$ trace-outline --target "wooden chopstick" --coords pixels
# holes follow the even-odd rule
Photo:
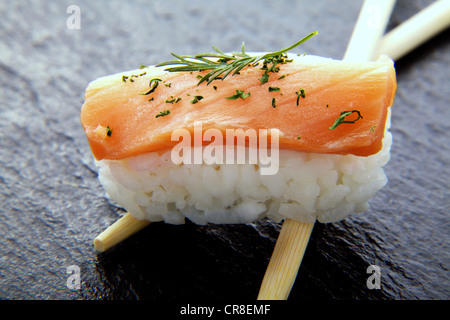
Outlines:
[[[286,300],[288,297],[295,281],[298,271],[300,265],[307,247],[314,224],[315,223],[303,223],[290,219],[286,219],[283,224],[272,255],[263,280],[260,289],[257,300]]]
[[[346,50],[343,60],[360,61],[369,61],[373,59],[378,44],[384,33],[392,11],[395,4],[395,0],[365,0],[362,6]]]
[[[386,34],[379,42],[376,52],[376,57],[384,53],[396,61],[442,31],[450,26],[450,1],[446,0],[440,0],[433,3]]]
[[[95,238],[93,243],[95,249],[99,252],[103,252],[111,248],[147,226],[150,224],[150,221],[144,220],[139,220],[133,217],[131,214],[127,213],[114,223],[105,230]]]

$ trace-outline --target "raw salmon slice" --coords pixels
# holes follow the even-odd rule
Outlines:
[[[382,56],[378,61],[355,63],[308,55],[300,56],[288,54],[292,62],[279,65],[279,71],[269,73],[269,80],[262,84],[261,78],[264,73],[260,66],[244,68],[237,74],[224,79],[198,85],[199,77],[205,73],[193,72],[165,72],[163,67],[148,67],[100,78],[90,83],[87,89],[81,112],[81,121],[95,159],[121,159],[148,152],[164,152],[179,143],[171,140],[172,131],[185,128],[193,133],[194,121],[201,121],[203,131],[211,128],[220,129],[225,137],[225,129],[279,129],[279,148],[307,152],[366,156],[374,154],[381,150],[388,108],[392,106],[397,85],[393,60]],[[354,123],[342,123],[331,129],[343,112],[348,112],[358,110],[341,119]],[[242,96],[234,100],[226,99],[240,92]]]

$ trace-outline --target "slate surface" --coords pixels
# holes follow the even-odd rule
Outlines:
[[[248,51],[264,51],[281,48],[317,29],[321,33],[302,47],[305,52],[340,59],[344,53],[361,5],[359,1],[193,1],[136,1],[0,1],[0,298],[15,300],[85,299],[158,300],[188,301],[192,299],[218,301],[255,299],[279,231],[279,225],[264,221],[252,225],[198,226],[189,223],[181,227],[155,223],[105,254],[95,254],[92,245],[93,238],[117,219],[123,211],[107,201],[98,182],[93,160],[79,122],[79,113],[87,83],[97,77],[136,68],[142,64],[155,64],[169,58],[170,51],[185,54],[209,51],[212,44],[226,51],[237,50],[244,39]],[[396,63],[399,84],[392,120],[394,143],[391,160],[386,168],[390,183],[372,199],[370,210],[337,223],[316,225],[291,296],[290,301],[323,299],[402,300],[449,299],[449,131],[449,94],[450,34],[447,30]],[[432,2],[398,0],[388,28],[394,27]],[[366,285],[368,265],[378,265],[381,269],[381,290],[369,290]],[[81,271],[81,289],[72,291],[67,285],[67,267],[77,265]],[[66,11],[70,5],[77,5],[81,11],[80,29],[69,29],[66,23],[70,15]]]

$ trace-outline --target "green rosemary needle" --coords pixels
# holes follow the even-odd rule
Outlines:
[[[318,34],[317,31],[310,34],[288,47],[277,51],[256,56],[251,56],[246,53],[244,43],[242,43],[241,52],[236,52],[229,54],[223,52],[215,46],[212,47],[217,53],[204,53],[193,55],[179,55],[174,53],[170,53],[179,60],[171,60],[157,64],[156,67],[176,65],[180,65],[167,68],[164,70],[172,72],[210,71],[206,75],[202,76],[198,84],[199,85],[206,81],[208,85],[214,80],[221,76],[223,80],[230,74],[234,75],[247,66],[255,66],[259,61],[273,58],[283,54],[296,47]],[[265,81],[267,79],[263,79],[261,82]]]

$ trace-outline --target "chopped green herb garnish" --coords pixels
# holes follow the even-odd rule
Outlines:
[[[171,104],[179,102],[181,99],[181,97],[177,97],[179,98],[175,98],[168,100],[170,99],[166,100],[165,99],[165,103],[171,103]]]
[[[297,140],[300,140],[301,138],[300,134],[297,138]]]
[[[272,107],[275,108],[276,108],[276,102],[275,98],[272,98]]]
[[[278,80],[284,79],[286,76],[287,75],[283,75],[279,77]]]
[[[154,97],[152,97],[147,101],[153,101],[154,99]]]
[[[270,92],[276,92],[280,91],[280,88],[278,87],[269,87],[268,90]]]
[[[217,90],[217,86],[213,85],[214,90]]]
[[[240,90],[236,90],[236,94],[233,95],[229,97],[226,97],[226,99],[231,100],[238,100],[236,99],[241,98],[243,100],[251,95],[250,93],[244,93],[244,91]]]
[[[302,88],[300,88],[298,92],[294,92],[296,93],[298,97],[297,96],[297,100],[296,102],[297,106],[299,105],[299,101],[300,97],[305,98],[306,96],[305,90]]]
[[[163,81],[160,79],[154,78],[149,81],[149,85],[150,89],[146,92],[145,93],[141,93],[141,95],[148,95],[155,91],[158,86],[160,81]]]
[[[166,88],[167,87],[171,87],[171,83],[165,83]]]
[[[329,106],[327,103],[326,107],[328,108]]]
[[[170,114],[170,110],[166,110],[164,111],[163,111],[156,115],[155,118],[162,117]]]
[[[341,112],[340,116],[336,119],[334,123],[329,129],[333,130],[334,129],[338,126],[343,123],[354,123],[361,118],[361,119],[363,118],[359,110],[354,110],[350,111],[345,111]],[[357,113],[358,115],[358,117],[354,120],[346,120],[345,118],[353,113]]]
[[[141,69],[146,68],[149,66],[143,65],[142,65],[138,68]]]
[[[287,48],[281,49],[275,52],[267,53],[263,55],[251,56],[246,53],[244,43],[242,43],[241,52],[237,52],[229,54],[224,53],[219,49],[213,46],[215,53],[206,53],[194,55],[178,55],[173,53],[171,54],[179,60],[173,60],[160,63],[157,67],[163,66],[178,65],[174,67],[170,67],[164,70],[171,72],[210,71],[201,78],[198,85],[206,81],[208,85],[215,79],[220,76],[224,79],[230,74],[234,75],[247,66],[255,66],[259,61],[263,60],[266,66],[268,62],[272,62],[272,66],[266,71],[271,72],[276,72],[280,69],[276,65],[283,62],[286,63],[285,58],[283,54],[303,43],[317,34],[319,32],[313,32],[308,35]]]
[[[200,95],[194,95],[194,97],[190,102],[193,104],[195,104],[201,100],[205,98],[204,97]]]
[[[280,64],[284,64],[288,62],[284,59],[288,56],[284,54],[286,53],[281,53],[278,55],[269,57],[263,60],[263,68],[262,66],[261,70],[266,70],[265,73],[273,72],[274,73],[279,72],[280,68],[276,65]],[[269,69],[268,64],[271,63],[271,67]]]
[[[134,82],[134,79],[132,78],[136,78],[142,76],[146,74],[146,72],[143,72],[143,73],[136,75],[132,75],[128,76],[124,75],[122,77],[122,81],[125,82],[128,78],[130,82]]]
[[[376,129],[377,125],[375,125],[370,128],[370,132],[375,132],[375,127]]]
[[[266,72],[268,71],[266,71],[259,80],[261,83],[261,85],[268,82],[269,78],[269,74]]]
[[[106,133],[108,137],[111,137],[113,131],[108,125],[106,128]]]

